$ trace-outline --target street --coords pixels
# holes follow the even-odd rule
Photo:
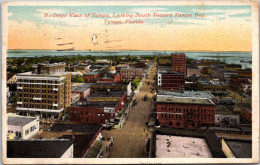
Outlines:
[[[154,77],[156,74],[156,61],[150,67],[148,71],[147,78],[146,78],[140,91],[136,97],[137,105],[134,105],[131,110],[130,110],[124,125],[121,129],[103,130],[102,134],[105,138],[112,137],[114,138],[114,143],[110,150],[106,148],[110,142],[106,140],[102,141],[104,142],[103,149],[104,153],[104,157],[115,158],[144,158],[149,156],[149,154],[146,150],[146,146],[145,141],[152,136],[151,135],[146,124],[150,119],[149,115],[152,111],[154,107],[154,101],[152,97],[154,96],[154,90],[152,93],[152,88],[155,88],[155,82]],[[144,101],[144,96],[147,95],[147,101]]]

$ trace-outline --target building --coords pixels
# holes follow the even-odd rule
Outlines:
[[[181,90],[185,88],[185,77],[184,73],[180,72],[173,72],[168,69],[163,68],[159,68],[158,70],[157,81],[157,85],[163,89],[170,90]]]
[[[241,117],[247,121],[251,123],[252,121],[252,110],[251,109],[247,109],[243,108],[241,113]]]
[[[80,101],[80,94],[76,93],[72,93],[71,96],[71,104],[73,104],[79,101]]]
[[[103,148],[98,148],[98,150],[96,151],[92,149],[96,149],[97,144],[96,143],[101,147],[99,144],[103,145],[100,141],[102,137],[102,127],[101,125],[83,124],[55,124],[49,129],[51,130],[47,133],[52,135],[50,136],[53,137],[60,139],[69,139],[74,141],[73,157],[76,158],[88,157],[89,154],[94,155],[93,159],[94,158],[98,155],[99,151]],[[47,137],[42,137],[45,138]]]
[[[239,114],[235,114],[234,112],[229,110],[226,106],[222,105],[218,105],[217,107],[216,105],[215,114],[215,126],[218,127],[223,127],[238,128],[240,124],[240,118]]]
[[[225,82],[229,82],[230,78],[233,76],[237,76],[238,74],[236,71],[223,69],[221,68],[215,68],[217,67],[211,69],[211,77],[214,78],[219,78],[221,82],[222,81]]]
[[[101,74],[102,73],[96,72],[90,72],[83,74],[83,76],[86,84],[87,83],[96,83],[98,77],[99,78]]]
[[[172,62],[172,72],[182,72],[186,74],[186,61],[185,54],[183,53],[173,53],[171,54]]]
[[[235,88],[239,90],[242,90],[242,84],[248,84],[249,83],[249,79],[247,78],[243,78],[236,76],[232,76],[230,79],[230,86],[231,88]]]
[[[53,140],[18,140],[20,141],[15,140],[7,141],[7,158],[73,158],[73,141],[69,140],[61,140],[55,139],[57,140],[51,139]]]
[[[214,84],[206,79],[198,79],[197,82],[198,89],[202,91],[208,91],[212,93],[212,94],[216,96],[220,96],[229,94],[228,89],[229,91],[230,86],[224,83],[216,84]]]
[[[8,114],[7,127],[8,125],[8,135],[13,133],[14,135],[14,139],[24,139],[24,140],[32,138],[33,136],[39,132],[39,117],[29,117],[21,116],[13,114]]]
[[[17,111],[21,114],[25,115],[29,114],[30,115],[40,114],[40,118],[45,116],[57,118],[62,116],[64,109],[69,107],[71,103],[71,73],[64,72],[65,68],[65,63],[43,64],[41,63],[33,66],[33,72],[29,72],[17,74],[17,93],[19,100],[17,103]]]
[[[90,95],[90,89],[91,85],[96,84],[94,83],[73,83],[71,87],[71,92],[72,94],[75,93],[80,95],[80,101],[87,101]]]
[[[144,75],[144,69],[142,68],[122,68],[120,71],[121,75],[122,73],[123,79],[124,79],[133,80],[131,79],[138,78],[142,78]]]
[[[122,91],[118,90],[117,91],[113,90],[109,90],[109,89],[106,91],[96,91],[89,96],[89,101],[118,101],[123,100],[123,103],[126,103],[127,99],[127,93],[126,91]]]
[[[157,118],[161,126],[165,127],[184,128],[199,128],[205,126],[214,126],[215,124],[215,106],[214,102],[207,98],[191,97],[178,95],[180,96],[168,95],[157,95],[157,101],[156,99],[157,107]]]
[[[192,76],[194,75],[195,76],[200,76],[201,75],[200,71],[202,71],[195,65],[187,65],[189,64],[186,65],[187,69],[186,67],[187,71],[186,76],[189,76],[187,77]]]
[[[127,91],[127,96],[130,96],[132,92],[131,85],[133,83],[129,82],[131,83],[96,83],[92,85],[91,86],[90,93],[92,94],[96,91],[108,91],[106,90],[115,91]]]
[[[229,70],[237,71],[242,70],[242,68],[241,64],[226,64],[224,67],[224,69]]]
[[[222,142],[221,140],[222,145],[222,149],[227,158],[252,158],[252,141],[250,140],[244,140],[232,139],[228,139],[222,138]]]
[[[169,135],[156,135],[156,158],[213,158],[213,156],[207,143],[205,139],[201,138],[191,137],[175,136]]]
[[[113,127],[115,124],[115,119],[118,112],[123,108],[124,102],[122,99],[121,101],[117,101],[97,102],[83,102],[77,103],[71,106],[71,114],[70,118],[72,123],[95,124],[99,124],[104,126],[105,127]]]

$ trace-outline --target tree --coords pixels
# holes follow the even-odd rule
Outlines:
[[[135,78],[133,81],[133,87],[132,87],[134,91],[137,87],[138,87],[141,81],[141,79],[139,78]]]
[[[84,83],[84,77],[82,75],[78,74],[76,76],[75,74],[72,78],[72,82]]]
[[[11,102],[13,103],[17,103],[18,101],[18,97],[19,96],[15,95],[11,97]]]

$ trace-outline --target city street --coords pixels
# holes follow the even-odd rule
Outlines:
[[[110,141],[105,140],[105,144],[103,147],[104,157],[115,158],[144,158],[149,156],[148,152],[146,152],[146,146],[145,141],[151,137],[150,133],[146,124],[149,120],[149,113],[153,110],[154,106],[154,101],[152,97],[154,96],[154,90],[152,93],[152,88],[155,88],[155,82],[154,77],[156,74],[156,61],[150,67],[148,71],[147,76],[140,91],[136,97],[137,105],[134,105],[131,110],[130,110],[124,125],[121,129],[103,130],[102,134],[105,138],[112,137],[114,138],[114,144],[111,149],[106,151],[106,147],[107,147]],[[144,101],[144,96],[147,95],[147,101]]]

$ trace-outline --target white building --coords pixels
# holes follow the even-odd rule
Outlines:
[[[13,114],[8,114],[8,135],[13,133],[14,135],[14,139],[29,139],[33,137],[33,136],[39,132],[39,117],[29,117],[21,116]]]

